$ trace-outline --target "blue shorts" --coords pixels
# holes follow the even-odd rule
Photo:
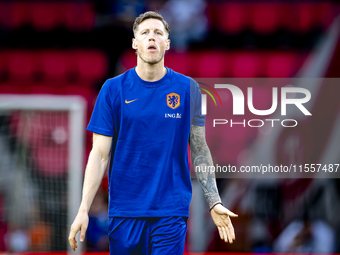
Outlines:
[[[185,239],[187,228],[187,217],[180,217],[132,218],[110,217],[109,228],[110,255],[130,255],[134,254],[143,255],[162,255],[166,254],[179,255],[183,255]]]

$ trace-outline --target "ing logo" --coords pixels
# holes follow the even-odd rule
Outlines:
[[[171,94],[167,94],[167,101],[166,99],[167,103],[167,107],[168,106],[173,109],[177,108],[180,104],[180,95],[179,95],[176,93],[169,93]]]

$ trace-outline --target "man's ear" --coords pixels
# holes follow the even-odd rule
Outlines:
[[[166,50],[169,50],[170,48],[170,39],[168,39],[167,42],[166,46]]]
[[[132,47],[133,49],[137,49],[137,43],[135,39],[133,37],[132,42]]]

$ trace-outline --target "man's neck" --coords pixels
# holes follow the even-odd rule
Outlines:
[[[135,69],[137,74],[142,80],[149,81],[157,81],[164,77],[167,71],[167,70],[164,66],[164,61],[160,61],[159,63],[152,65],[149,64],[142,61],[143,60],[138,59],[136,69]]]

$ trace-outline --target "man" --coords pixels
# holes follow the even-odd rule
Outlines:
[[[201,95],[197,85],[193,80],[164,67],[164,54],[170,47],[169,33],[170,28],[162,16],[154,12],[147,12],[136,18],[133,28],[134,36],[132,46],[137,52],[137,66],[121,75],[106,81],[100,92],[87,130],[93,132],[93,147],[90,154],[85,174],[82,201],[77,215],[71,227],[69,242],[74,251],[77,247],[75,236],[81,230],[80,241],[84,240],[88,222],[88,212],[109,161],[109,234],[111,254],[183,254],[191,194],[191,182],[187,156],[187,144],[190,136],[191,159],[195,168],[213,165],[211,156],[205,140],[204,115],[200,114]],[[209,205],[213,219],[223,240],[232,243],[235,238],[234,230],[229,217],[238,217],[222,205],[217,189],[215,177],[212,173],[198,172],[197,177]]]

